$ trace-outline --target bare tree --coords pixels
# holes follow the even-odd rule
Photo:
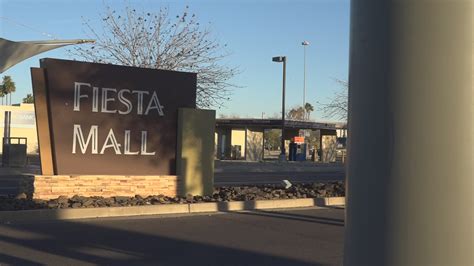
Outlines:
[[[243,117],[237,114],[233,113],[234,114],[219,114],[219,119],[242,119]]]
[[[100,31],[92,27],[91,21],[83,20],[86,30],[90,37],[96,40],[95,44],[76,46],[70,53],[86,61],[150,68],[191,72],[197,73],[197,103],[199,108],[221,107],[229,98],[232,90],[236,86],[228,82],[238,72],[236,68],[221,64],[221,60],[229,55],[218,41],[211,36],[210,28],[201,26],[194,13],[190,15],[188,5],[182,14],[171,18],[167,8],[162,8],[156,13],[145,11],[139,11],[129,6],[119,12],[113,10],[110,6],[106,6],[106,10],[102,18],[102,27]]]
[[[296,106],[289,110],[286,114],[286,119],[295,120],[305,120],[305,110],[304,108],[300,106]]]
[[[324,103],[318,103],[318,105],[323,112],[325,118],[334,118],[342,120],[347,121],[348,109],[348,82],[338,79],[333,79],[339,84],[339,88],[329,100],[328,102]]]

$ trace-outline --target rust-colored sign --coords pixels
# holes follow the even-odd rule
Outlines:
[[[299,137],[294,137],[294,142],[300,144],[300,143],[304,143],[304,137],[303,137],[297,136]]]
[[[196,74],[121,66],[52,59],[42,59],[40,65],[44,69],[46,84],[46,95],[54,170],[54,174],[80,174],[89,175],[94,174],[115,175],[176,175],[175,165],[177,140],[177,119],[178,107],[196,108]]]

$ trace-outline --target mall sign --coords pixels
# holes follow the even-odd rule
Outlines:
[[[196,74],[180,72],[63,60],[53,59],[41,59],[39,69],[32,69],[37,121],[39,134],[43,134],[46,144],[50,139],[50,145],[53,168],[56,175],[128,175],[176,175],[177,117],[179,108],[196,108]],[[45,117],[41,118],[41,112],[45,112]],[[42,143],[40,135],[40,153]]]

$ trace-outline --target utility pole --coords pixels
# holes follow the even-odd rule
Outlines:
[[[310,43],[307,41],[303,41],[302,44],[304,48],[304,75],[303,98],[303,109],[305,108],[306,100],[306,45],[307,47]]]

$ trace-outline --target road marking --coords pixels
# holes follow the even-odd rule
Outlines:
[[[285,179],[286,180],[282,180],[283,184],[285,185],[285,189],[287,189],[291,187],[292,185],[293,184],[289,181]]]

